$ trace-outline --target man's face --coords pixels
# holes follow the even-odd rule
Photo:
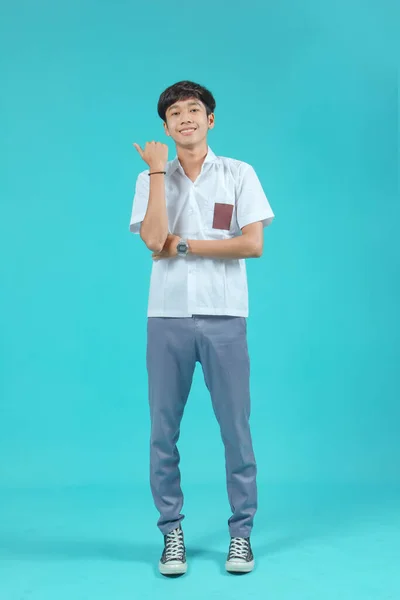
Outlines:
[[[185,100],[176,102],[167,109],[166,114],[167,123],[163,123],[167,136],[172,137],[176,144],[188,148],[194,147],[204,140],[207,136],[208,130],[214,128],[214,114],[208,116],[204,104],[199,100],[195,98],[190,98]]]

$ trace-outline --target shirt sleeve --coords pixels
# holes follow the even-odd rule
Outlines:
[[[251,165],[246,164],[244,172],[239,185],[237,196],[237,221],[240,229],[252,223],[260,221],[263,223],[263,227],[270,225],[275,216],[273,212],[260,182],[254,169]]]
[[[137,177],[134,196],[129,229],[131,233],[139,234],[140,232],[141,223],[145,216],[147,209],[149,194],[149,180],[148,171],[142,171]]]

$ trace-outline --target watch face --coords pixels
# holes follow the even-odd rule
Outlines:
[[[187,245],[184,243],[180,242],[177,246],[177,251],[181,253],[185,253],[187,249]]]

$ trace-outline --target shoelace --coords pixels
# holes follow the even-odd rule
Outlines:
[[[184,549],[183,532],[179,529],[175,529],[167,535],[166,542],[166,552],[165,554],[166,560],[182,559]]]
[[[231,541],[229,553],[229,558],[241,558],[246,559],[249,551],[249,547],[247,539],[238,537],[233,537]]]

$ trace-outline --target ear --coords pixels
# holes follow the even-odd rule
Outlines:
[[[208,127],[209,129],[213,129],[215,125],[215,117],[214,113],[213,113],[208,116]]]
[[[170,137],[170,135],[167,124],[165,121],[163,124],[164,128],[164,130],[167,136]]]

